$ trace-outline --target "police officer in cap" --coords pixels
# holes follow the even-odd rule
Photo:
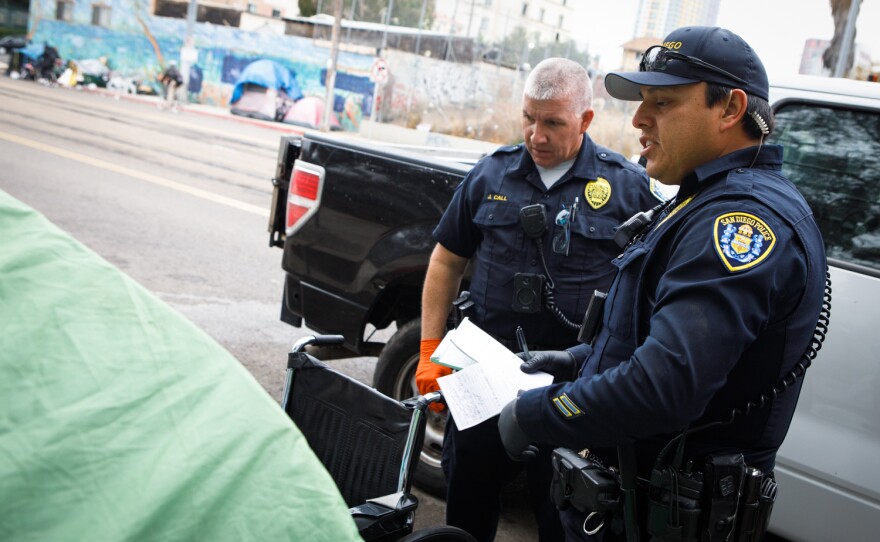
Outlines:
[[[638,129],[649,176],[680,187],[676,198],[657,212],[613,263],[618,270],[607,296],[601,326],[591,346],[578,346],[565,351],[536,352],[521,368],[527,372],[542,370],[565,376],[577,368],[577,379],[526,392],[505,407],[498,422],[502,440],[511,457],[522,459],[533,454],[533,444],[589,450],[610,465],[617,463],[616,448],[625,449],[634,442],[637,475],[647,480],[664,445],[679,442],[684,459],[699,467],[710,454],[742,452],[746,464],[770,474],[795,409],[802,380],[791,375],[802,374],[824,300],[826,264],[822,238],[808,204],[782,172],[782,147],[762,144],[775,125],[768,101],[768,79],[761,61],[742,37],[718,27],[687,27],[674,30],[661,44],[647,49],[637,73],[609,73],[604,82],[609,93],[619,99],[641,101],[631,123]],[[562,514],[567,540],[623,540],[620,530],[607,525],[593,537],[586,535],[585,513],[568,508]],[[767,404],[730,420],[732,411],[764,396]],[[672,530],[653,539],[676,539]],[[789,388],[777,396],[772,388]]]
[[[416,379],[421,394],[438,389],[437,379],[450,371],[429,358],[444,335],[452,301],[457,297],[467,263],[471,261],[470,300],[474,304],[470,319],[513,351],[519,352],[515,331],[519,325],[532,348],[562,348],[573,343],[591,291],[607,287],[614,273],[609,261],[620,252],[612,239],[616,225],[636,212],[659,204],[643,169],[614,152],[593,142],[586,132],[594,116],[590,79],[582,66],[568,59],[552,58],[538,64],[525,82],[522,113],[524,144],[502,147],[476,164],[457,189],[433,236],[437,241],[426,276],[423,298],[421,354]],[[447,523],[465,529],[480,541],[489,542],[495,537],[500,509],[500,491],[524,466],[511,461],[503,450],[494,420],[460,431],[451,415],[446,426],[442,463],[447,482]],[[549,450],[527,468],[530,497],[536,514],[541,542],[561,540],[559,517],[548,496],[550,475]],[[524,207],[531,209],[527,232],[520,218]]]

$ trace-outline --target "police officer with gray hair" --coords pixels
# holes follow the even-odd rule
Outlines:
[[[559,349],[576,342],[578,325],[585,311],[590,291],[608,286],[614,273],[609,261],[620,251],[612,240],[616,226],[637,211],[647,210],[659,203],[642,168],[609,149],[594,143],[586,132],[593,119],[591,82],[585,69],[574,61],[556,57],[540,62],[527,78],[522,100],[523,144],[502,147],[476,164],[456,190],[434,234],[437,243],[430,260],[423,291],[421,353],[415,381],[421,394],[438,389],[437,379],[450,371],[429,358],[446,332],[447,317],[460,288],[466,266],[470,261],[472,273],[469,286],[470,320],[516,353],[520,349],[514,332],[521,326],[530,348]],[[548,496],[550,477],[549,449],[541,452],[539,460],[527,465],[510,461],[501,445],[494,419],[460,431],[451,415],[446,424],[442,462],[447,484],[446,522],[470,532],[480,542],[491,542],[495,537],[501,505],[501,489],[525,467],[530,499],[535,512],[541,541],[552,542],[562,538],[558,515]]]

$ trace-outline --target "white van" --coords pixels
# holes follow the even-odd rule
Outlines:
[[[771,85],[770,97],[777,119],[777,128],[767,142],[785,145],[783,169],[811,204],[825,241],[832,281],[830,327],[824,344],[806,376],[793,422],[777,457],[778,498],[771,516],[770,532],[794,541],[819,542],[839,541],[864,542],[880,540],[880,84],[803,76]]]

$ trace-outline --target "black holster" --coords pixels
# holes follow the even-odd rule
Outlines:
[[[473,317],[475,302],[471,299],[471,295],[469,291],[462,291],[459,296],[459,297],[452,301],[453,309],[450,315],[450,321],[448,325],[450,329],[454,329],[467,317]]]
[[[621,496],[619,478],[616,472],[606,467],[588,455],[584,457],[569,449],[559,447],[553,451],[551,460],[554,472],[551,488],[551,497],[558,509],[563,510],[571,507],[583,513],[615,511],[619,506]]]
[[[647,529],[650,534],[663,541],[704,542],[720,540],[733,540],[737,542],[756,542],[762,539],[766,531],[776,492],[776,483],[771,476],[765,476],[757,469],[746,466],[742,454],[709,455],[702,471],[692,471],[689,464],[681,469],[657,467],[653,470],[649,490],[649,504]]]
[[[776,495],[777,486],[772,474],[766,475],[759,470],[745,465],[743,455],[738,453],[708,456],[702,471],[695,471],[690,461],[682,469],[660,464],[653,469],[648,485],[639,484],[639,502],[648,504],[640,512],[641,517],[635,522],[651,536],[653,541],[681,542],[707,542],[711,541],[760,542],[766,532]],[[597,518],[593,523],[598,531],[604,525],[619,525],[623,501],[619,471],[606,466],[594,456],[585,456],[566,448],[556,448],[552,455],[553,477],[551,485],[551,497],[558,510],[572,509]]]

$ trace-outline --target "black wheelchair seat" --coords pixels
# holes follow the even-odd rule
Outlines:
[[[334,370],[304,351],[306,346],[312,344],[339,344],[342,336],[311,336],[297,342],[288,356],[287,375],[281,406],[298,427],[337,485],[350,510],[362,537],[367,542],[392,542],[397,541],[476,542],[468,533],[454,527],[443,526],[412,533],[418,499],[410,493],[412,476],[417,463],[414,456],[421,450],[426,424],[425,412],[428,404],[442,399],[439,392],[399,402],[360,382]]]

